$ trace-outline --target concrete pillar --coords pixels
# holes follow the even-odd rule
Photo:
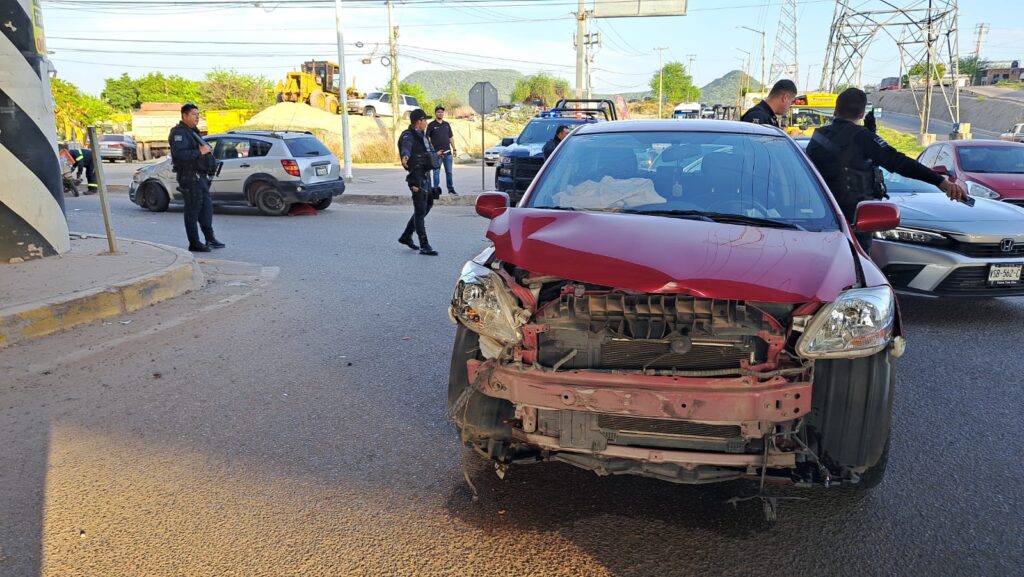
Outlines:
[[[49,84],[51,65],[47,58],[41,13],[41,0],[0,0],[0,266],[14,258],[29,259],[63,253],[71,249],[64,209],[63,189],[56,147],[57,138],[54,116],[54,103]]]

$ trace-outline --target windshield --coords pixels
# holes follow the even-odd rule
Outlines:
[[[101,141],[107,141],[122,142],[125,140],[123,135],[112,135],[108,134],[101,137]]]
[[[544,143],[553,138],[556,130],[558,126],[563,125],[569,126],[570,128],[583,122],[579,120],[567,118],[554,118],[542,120],[533,120],[528,123],[515,143],[523,145],[538,143]]]
[[[967,146],[956,148],[961,168],[966,172],[985,173],[1024,174],[1024,147],[1012,146]]]
[[[368,94],[367,93],[366,99],[369,100],[378,100],[381,98],[382,94],[381,92],[372,92]]]
[[[570,136],[546,167],[526,206],[581,210],[620,211],[655,213],[694,211],[780,221],[811,230],[835,230],[839,228],[824,191],[809,169],[808,162],[787,137],[705,132],[635,132]]]

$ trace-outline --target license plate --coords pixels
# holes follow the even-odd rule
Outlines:
[[[315,166],[315,172],[316,176],[324,176],[328,175],[330,168],[329,166]]]
[[[988,283],[994,285],[999,285],[1016,284],[1020,282],[1022,274],[1022,269],[1024,269],[1024,264],[991,264],[988,276]]]

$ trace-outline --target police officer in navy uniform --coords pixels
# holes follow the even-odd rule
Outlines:
[[[420,254],[434,256],[439,253],[429,245],[425,228],[425,218],[431,209],[435,198],[439,196],[440,188],[431,187],[431,172],[440,166],[440,159],[425,132],[428,116],[422,109],[415,109],[410,114],[410,125],[399,137],[398,146],[402,165],[408,172],[406,181],[412,194],[414,212],[398,242],[414,250],[419,250]],[[413,231],[417,234],[420,245],[415,244],[412,239]]]
[[[96,194],[98,191],[98,184],[96,179],[94,157],[90,149],[68,149],[74,163],[71,168],[76,169],[76,178],[80,178],[84,169],[88,185],[88,191],[84,194]]]
[[[745,112],[741,117],[740,121],[780,127],[779,117],[787,113],[797,94],[797,88],[793,80],[783,79],[775,83],[766,98]]]
[[[867,96],[863,91],[850,87],[837,97],[833,123],[816,129],[807,148],[808,156],[821,174],[839,205],[848,223],[854,224],[858,203],[867,200],[877,200],[886,197],[880,166],[892,172],[937,186],[952,200],[964,200],[968,195],[962,186],[892,148],[873,131],[873,114],[868,117],[867,127],[857,122],[865,118]],[[871,245],[871,233],[855,233],[863,249],[868,253]]]
[[[181,107],[181,121],[170,131],[169,140],[172,161],[180,191],[185,202],[184,215],[185,228],[189,243],[189,250],[195,252],[209,252],[213,248],[222,248],[226,245],[216,239],[212,225],[212,202],[209,189],[211,177],[216,173],[217,163],[213,157],[211,149],[202,138],[197,128],[200,116],[198,108],[195,104],[188,103]],[[206,242],[201,242],[198,228],[201,228]]]
[[[546,160],[553,152],[565,137],[569,134],[570,130],[567,125],[559,125],[556,129],[554,137],[546,142],[542,150],[543,158]]]

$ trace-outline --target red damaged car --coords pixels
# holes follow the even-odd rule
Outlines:
[[[450,307],[451,319],[458,324],[450,372],[448,407],[464,443],[495,462],[500,473],[513,464],[552,460],[607,474],[636,474],[682,483],[703,483],[745,478],[805,484],[855,483],[870,488],[882,480],[888,455],[896,360],[904,350],[896,301],[884,276],[860,249],[826,186],[795,143],[778,129],[758,125],[698,120],[685,122],[632,121],[582,126],[572,133],[547,162],[518,206],[509,208],[506,194],[489,192],[479,196],[475,211],[491,220],[487,235],[493,244],[463,267]],[[871,202],[860,205],[855,230],[865,232],[896,228],[900,217],[895,205]]]

